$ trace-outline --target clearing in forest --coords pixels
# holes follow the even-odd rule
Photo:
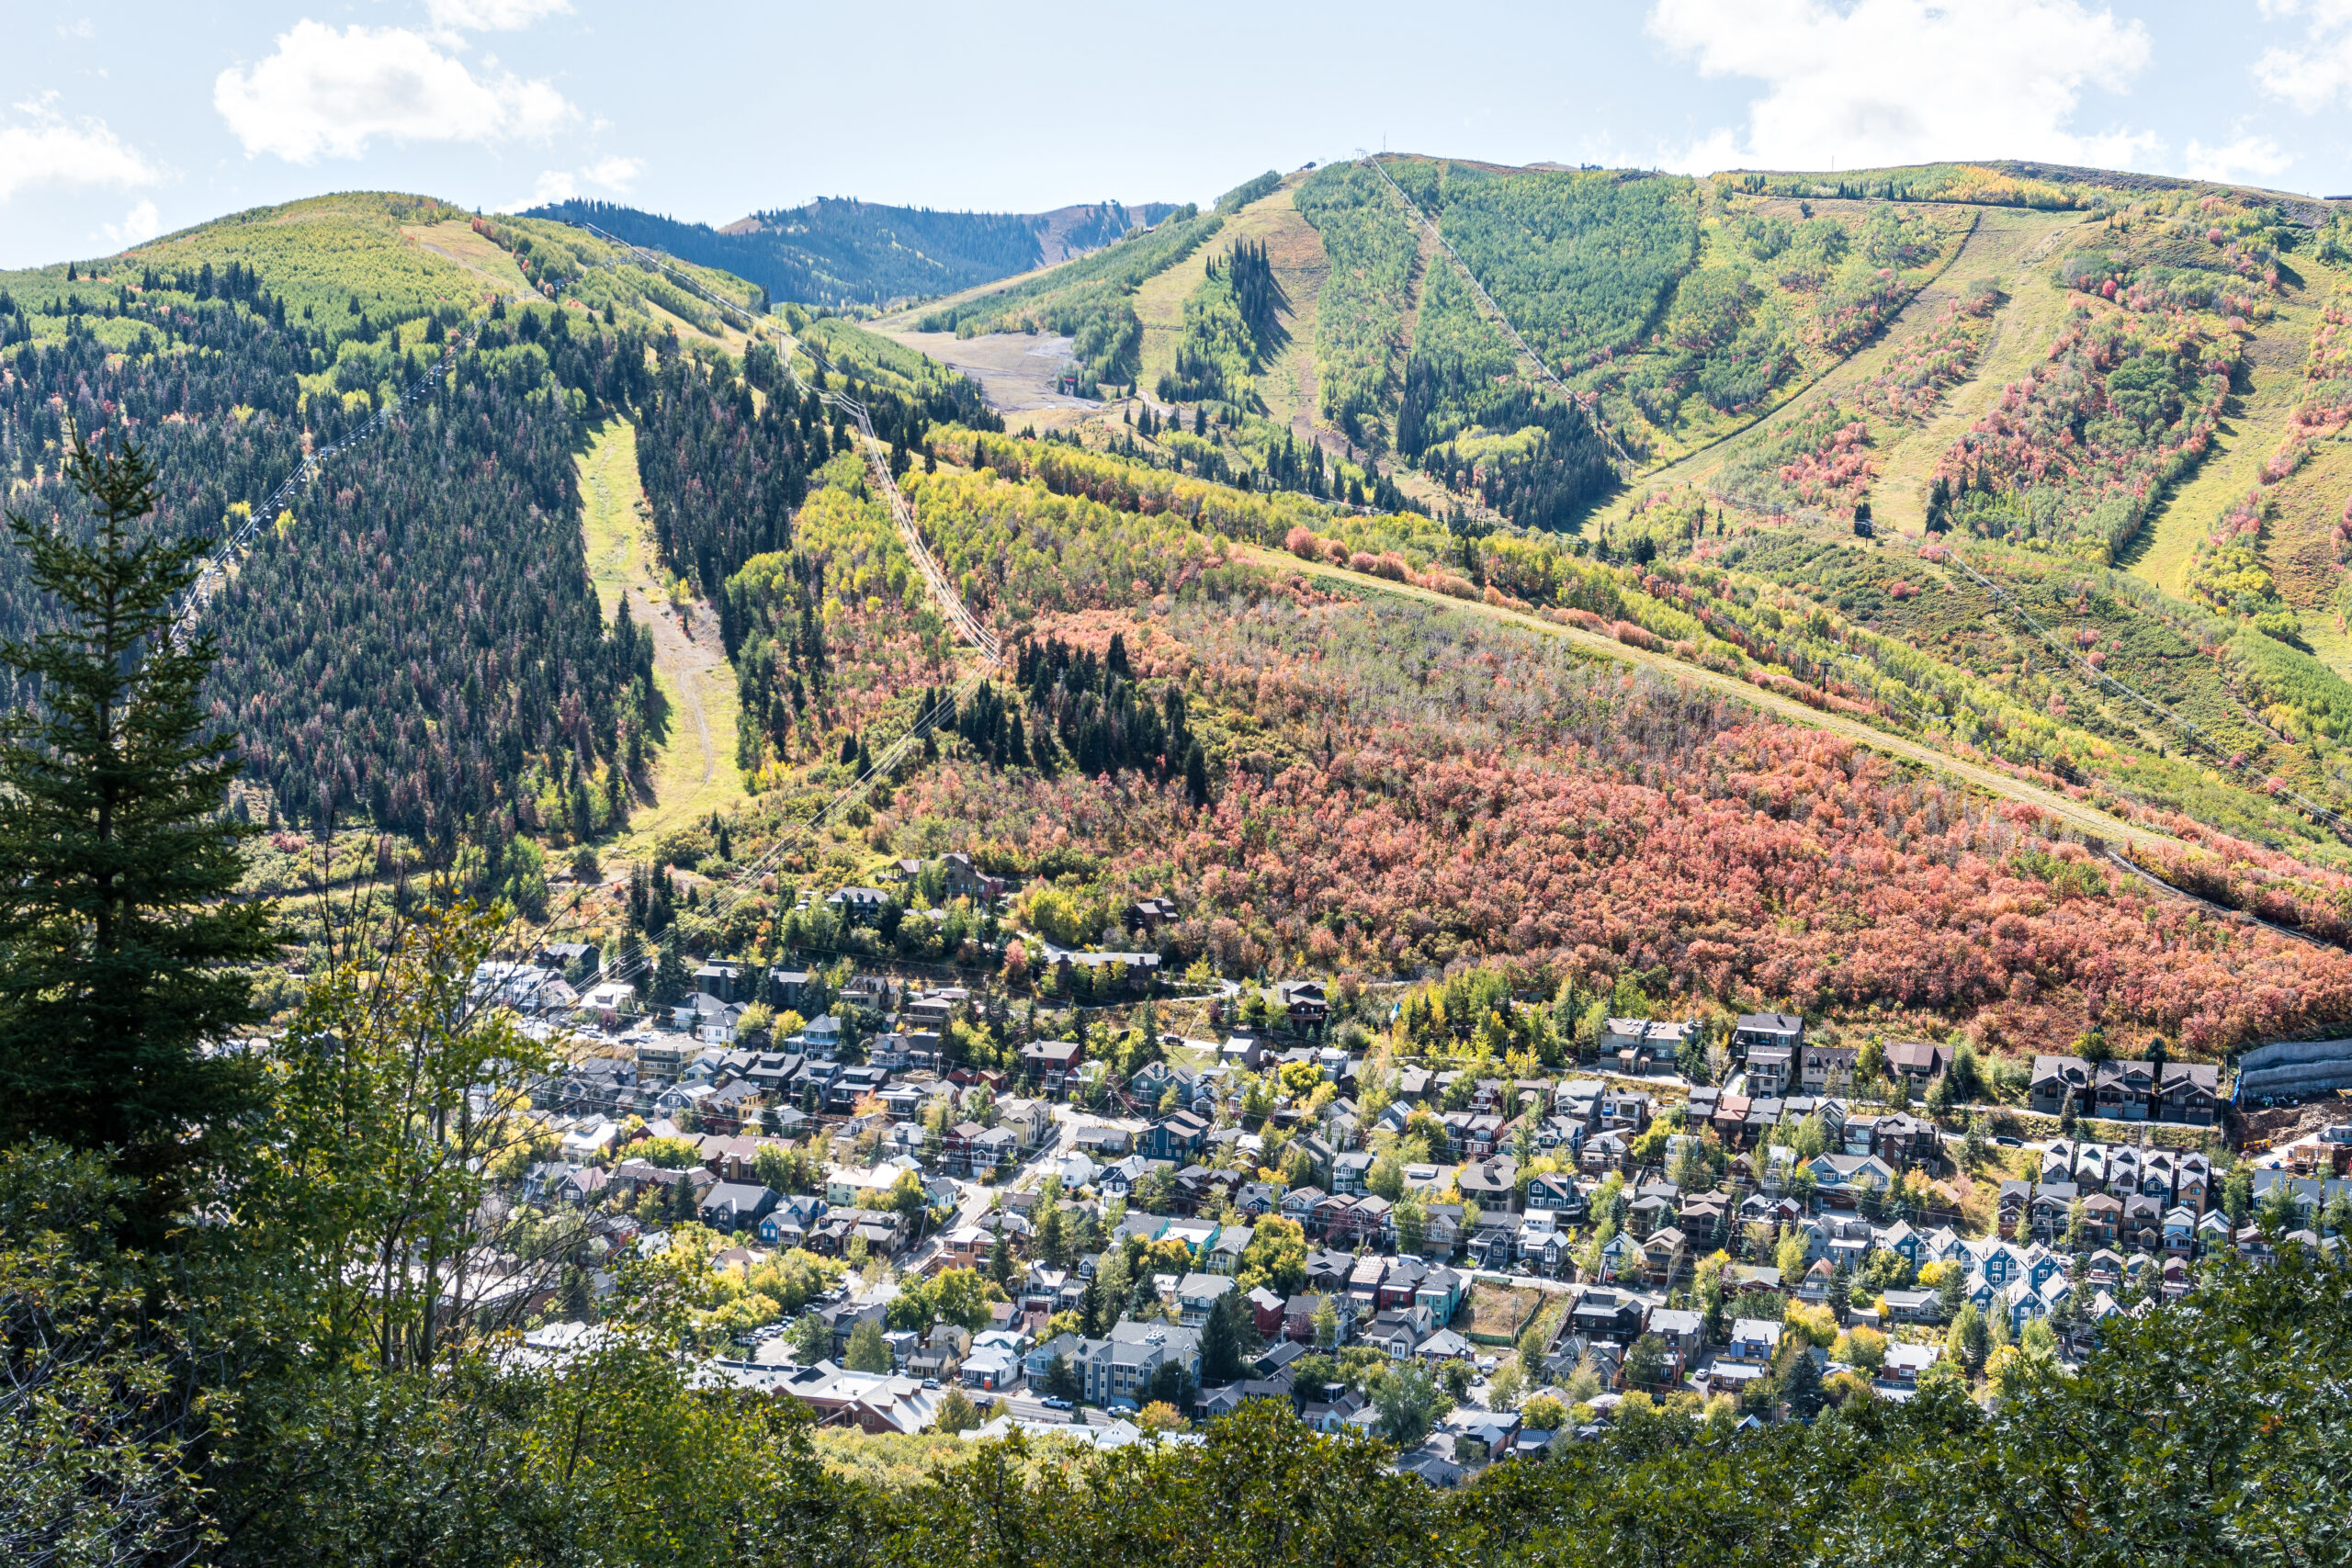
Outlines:
[[[2199,542],[2232,504],[2260,487],[2260,470],[2285,438],[2304,389],[2304,366],[2312,337],[2334,278],[2324,268],[2311,263],[2311,276],[2275,299],[2272,317],[2256,324],[2245,349],[2246,368],[2236,380],[2218,428],[2214,449],[2152,516],[2118,564],[2168,592],[2186,594],[2188,569]],[[2270,556],[2276,575],[2280,555],[2296,556],[2308,523],[2306,505],[2272,521]],[[2308,501],[2333,466],[2324,461],[2307,465],[2292,494]],[[2283,576],[2278,583],[2282,595],[2300,609],[2319,608],[2329,596],[2322,592],[2313,604],[2305,572],[2303,594],[2298,597]],[[2322,539],[2335,521],[2331,515],[2317,527]]]
[[[614,854],[633,858],[663,831],[738,810],[747,797],[736,762],[737,692],[734,671],[724,654],[716,616],[707,604],[690,597],[673,601],[654,546],[637,468],[635,426],[616,418],[598,429],[579,458],[586,556],[604,616],[609,621],[624,594],[635,621],[652,628],[655,644],[655,682],[667,713],[667,733],[650,754],[644,781],[652,795],[631,812],[628,835],[611,848]]]
[[[2048,277],[2046,263],[2062,233],[2084,221],[2079,214],[1984,208],[1956,256],[1903,307],[1873,342],[1824,372],[1797,394],[1737,431],[1641,478],[1633,490],[1637,496],[1673,484],[1709,484],[1736,459],[1823,401],[1846,397],[1895,359],[1911,338],[1929,330],[1946,306],[1980,280],[1994,279],[2003,290],[1985,346],[1969,378],[1949,389],[1932,417],[1919,426],[1896,430],[1871,453],[1879,473],[1869,493],[1875,513],[1901,533],[1923,532],[1928,481],[1941,453],[1997,400],[2004,382],[2024,375],[2055,336],[2064,318],[2066,297]]]
[[[509,253],[465,221],[451,220],[430,224],[403,226],[401,235],[425,250],[453,263],[480,278],[483,284],[513,298],[536,294]]]

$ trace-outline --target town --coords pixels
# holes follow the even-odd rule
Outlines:
[[[1363,1430],[1395,1444],[1396,1467],[1441,1486],[1667,1405],[1733,1426],[1772,1423],[1857,1399],[1906,1400],[1933,1379],[1996,1391],[2021,1359],[2068,1365],[2090,1352],[2109,1320],[2187,1296],[2223,1258],[2262,1264],[2288,1247],[2332,1252],[2352,1230],[2352,1122],[2328,1122],[2326,1089],[2351,1068],[2340,1047],[2287,1046],[2282,1082],[2304,1091],[2303,1135],[2233,1151],[2222,1068],[2109,1052],[2036,1055],[2003,1105],[1969,1048],[1917,1040],[1827,1043],[1786,1012],[1672,1020],[1603,1015],[1564,1045],[1558,1065],[1411,1052],[1413,997],[1321,979],[1183,987],[1149,953],[1070,950],[1028,936],[1063,977],[1052,993],[1098,1001],[1014,1021],[1011,998],[976,974],[939,986],[900,965],[698,964],[669,1006],[646,1011],[593,944],[559,943],[480,968],[473,993],[565,1049],[532,1088],[526,1131],[497,1170],[501,1204],[563,1221],[560,1256],[519,1270],[498,1299],[526,1303],[533,1352],[560,1356],[594,1335],[602,1302],[647,1259],[682,1259],[701,1282],[703,1380],[806,1401],[823,1425],[875,1434],[1032,1432],[1106,1447],[1187,1434],[1250,1400],[1283,1401],[1316,1431]],[[963,899],[1001,898],[1003,887],[956,855],[900,869]],[[984,1066],[957,1046],[990,1017],[1021,1043]],[[900,897],[853,886],[827,898],[852,923]],[[1216,1025],[1214,1038],[1163,1032],[1162,1008]],[[1139,933],[1163,912],[1151,900],[1127,916]],[[1541,1009],[1541,999],[1487,997],[1497,1010]],[[2243,1061],[2237,1096],[2264,1076]]]

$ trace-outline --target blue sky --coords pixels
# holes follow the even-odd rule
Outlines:
[[[1148,4],[840,6],[625,7],[600,0],[253,0],[230,7],[185,1],[18,13],[0,75],[0,267],[91,256],[232,210],[337,188],[408,188],[492,209],[577,192],[715,222],[827,194],[949,208],[1034,210],[1087,199],[1205,199],[1255,172],[1385,146],[1515,163],[1546,159],[1682,168],[1859,166],[1938,158],[2031,157],[2234,179],[2312,194],[2352,193],[2352,0],[2211,0],[2200,5],[2038,0],[1625,0],[1616,4]]]

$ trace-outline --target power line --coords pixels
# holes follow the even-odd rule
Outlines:
[[[1357,149],[1420,227],[1425,230],[1453,263],[1476,296],[1521,353],[1532,362],[1539,373],[1573,404],[1582,411],[1621,467],[1623,477],[1631,479],[1637,467],[1597,412],[1564,382],[1543,357],[1535,352],[1444,236],[1436,222],[1430,219],[1406,195],[1388,174],[1382,160]]]
[[[2033,631],[2076,672],[2098,687],[2114,692],[2190,737],[2199,745],[2219,757],[2233,772],[2243,770],[2244,762],[2204,728],[2082,658],[2023,606],[2020,599],[1967,563],[1955,550],[1946,549],[1946,558]],[[2288,800],[2343,834],[2346,829],[2345,818],[2334,809],[2280,783],[2270,793]]]
[[[311,451],[279,486],[209,553],[186,594],[175,620],[175,632],[184,638],[227,580],[233,560],[243,553],[265,525],[274,521],[292,497],[313,479],[328,459],[372,437],[404,407],[437,385],[444,375],[455,366],[460,345],[447,343],[441,355],[415,380],[379,409],[356,429],[326,446]],[[465,338],[464,347],[470,347],[479,336],[479,327]]]

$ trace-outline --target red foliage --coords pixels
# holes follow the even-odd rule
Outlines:
[[[1186,674],[1196,722],[1250,737],[1219,752],[1215,805],[1197,813],[1183,805],[1182,782],[998,774],[959,765],[930,770],[899,792],[899,819],[961,823],[967,843],[1019,863],[1067,847],[1099,858],[1105,890],[1171,894],[1183,912],[1170,944],[1229,965],[1295,963],[1391,974],[1501,957],[1546,966],[1583,982],[1663,969],[1678,987],[1752,1004],[1784,999],[1807,1011],[1940,1013],[1996,1044],[2052,1049],[2095,1022],[2124,1035],[2162,1030],[2201,1055],[2352,1016],[2352,955],[2232,921],[2107,869],[2025,806],[1995,806],[1900,770],[1867,749],[1642,675],[1590,668],[1533,637],[1415,622],[1428,612],[1336,604],[1216,615],[1182,613],[1128,633],[1143,671]],[[2352,881],[2228,843],[2197,860],[2207,881],[2313,931],[2352,930]]]

